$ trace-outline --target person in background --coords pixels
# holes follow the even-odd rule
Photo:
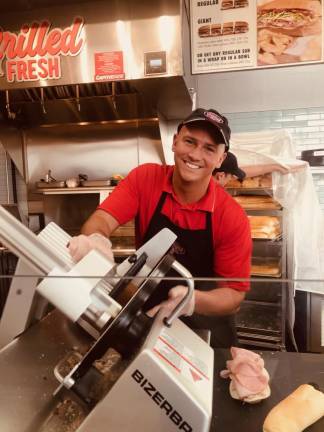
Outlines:
[[[243,170],[239,168],[236,157],[232,152],[227,152],[227,155],[221,166],[219,168],[215,168],[212,174],[214,178],[217,183],[224,187],[233,177],[241,182],[243,181],[246,176],[246,174]]]
[[[252,244],[249,221],[244,211],[235,201],[212,177],[213,171],[221,166],[228,152],[231,132],[226,118],[215,110],[198,108],[179,124],[173,139],[174,166],[149,163],[138,166],[129,173],[83,225],[80,235],[72,238],[69,244],[69,252],[76,262],[92,249],[97,249],[113,260],[109,236],[119,226],[135,218],[136,248],[140,247],[163,228],[168,228],[178,236],[172,248],[171,252],[178,261],[188,269],[195,278],[236,278],[249,279],[250,273]],[[196,280],[194,295],[183,314],[186,315],[183,319],[191,328],[211,329],[211,345],[215,347],[229,347],[237,343],[234,321],[234,314],[239,308],[249,287],[248,281],[235,281],[221,280],[221,282]],[[147,313],[152,317],[162,308],[167,313],[175,307],[187,292],[187,287],[173,283],[168,286],[165,281],[160,283],[146,305]]]
[[[227,155],[221,166],[213,171],[213,176],[216,182],[224,187],[225,187],[228,182],[234,178],[235,179],[241,182],[246,178],[265,175],[266,174],[274,172],[279,172],[282,174],[286,174],[295,172],[300,170],[306,167],[308,163],[302,164],[299,160],[297,165],[293,163],[284,166],[278,163],[266,164],[248,165],[239,167],[237,159],[235,155],[231,152],[227,152]]]

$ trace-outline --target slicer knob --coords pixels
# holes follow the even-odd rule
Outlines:
[[[131,263],[135,263],[137,260],[137,256],[136,254],[132,254],[128,259],[129,262]]]

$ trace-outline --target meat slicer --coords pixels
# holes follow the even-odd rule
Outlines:
[[[213,368],[213,351],[205,341],[178,319],[182,309],[190,299],[194,286],[190,273],[167,252],[177,237],[170,230],[164,229],[119,265],[93,250],[76,265],[71,259],[66,246],[71,237],[55,224],[50,222],[37,236],[0,206],[0,239],[19,259],[0,323],[0,426],[1,432],[92,431],[209,431],[212,410]],[[144,304],[170,269],[177,272],[188,288],[187,294],[171,313],[162,309],[156,317],[150,318],[143,311]],[[117,358],[120,366],[117,377],[112,365],[108,366],[109,387],[103,370],[97,366],[104,359]],[[64,405],[69,407],[64,418],[59,418]]]

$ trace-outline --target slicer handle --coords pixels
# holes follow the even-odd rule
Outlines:
[[[186,279],[187,287],[188,289],[186,294],[170,314],[169,316],[164,318],[164,324],[170,328],[174,320],[180,316],[183,309],[190,300],[193,294],[194,290],[194,282],[191,273],[183,266],[176,260],[172,263],[171,267]]]

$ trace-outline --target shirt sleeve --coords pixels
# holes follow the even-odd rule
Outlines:
[[[98,207],[98,209],[104,210],[115,218],[121,225],[129,221],[135,217],[138,211],[139,205],[138,178],[138,168],[135,168],[117,185],[113,191]]]
[[[252,241],[251,236],[251,231],[249,221],[243,209],[237,205],[224,215],[226,220],[222,235],[221,240],[215,247],[214,258],[214,269],[216,276],[224,278],[236,278],[249,279],[251,270]],[[241,291],[247,291],[251,288],[249,281],[221,281],[217,284],[222,287],[226,286]]]

